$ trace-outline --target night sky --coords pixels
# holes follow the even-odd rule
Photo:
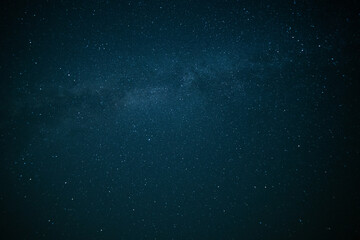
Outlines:
[[[359,88],[360,10],[356,1],[221,1],[75,1],[0,1],[0,230],[2,239],[273,239],[360,239],[360,145]]]

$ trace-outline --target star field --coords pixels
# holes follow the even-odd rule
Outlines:
[[[359,8],[355,1],[338,3],[329,1],[70,1],[7,1],[1,3],[0,122],[0,227],[4,239],[354,239],[359,236],[360,195],[357,190],[359,178],[359,53]]]

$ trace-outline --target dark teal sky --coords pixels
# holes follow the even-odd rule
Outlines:
[[[9,1],[1,3],[0,74],[0,229],[5,239],[354,239],[359,236],[360,196],[357,189],[359,181],[359,69],[359,9],[355,2],[267,1]]]

